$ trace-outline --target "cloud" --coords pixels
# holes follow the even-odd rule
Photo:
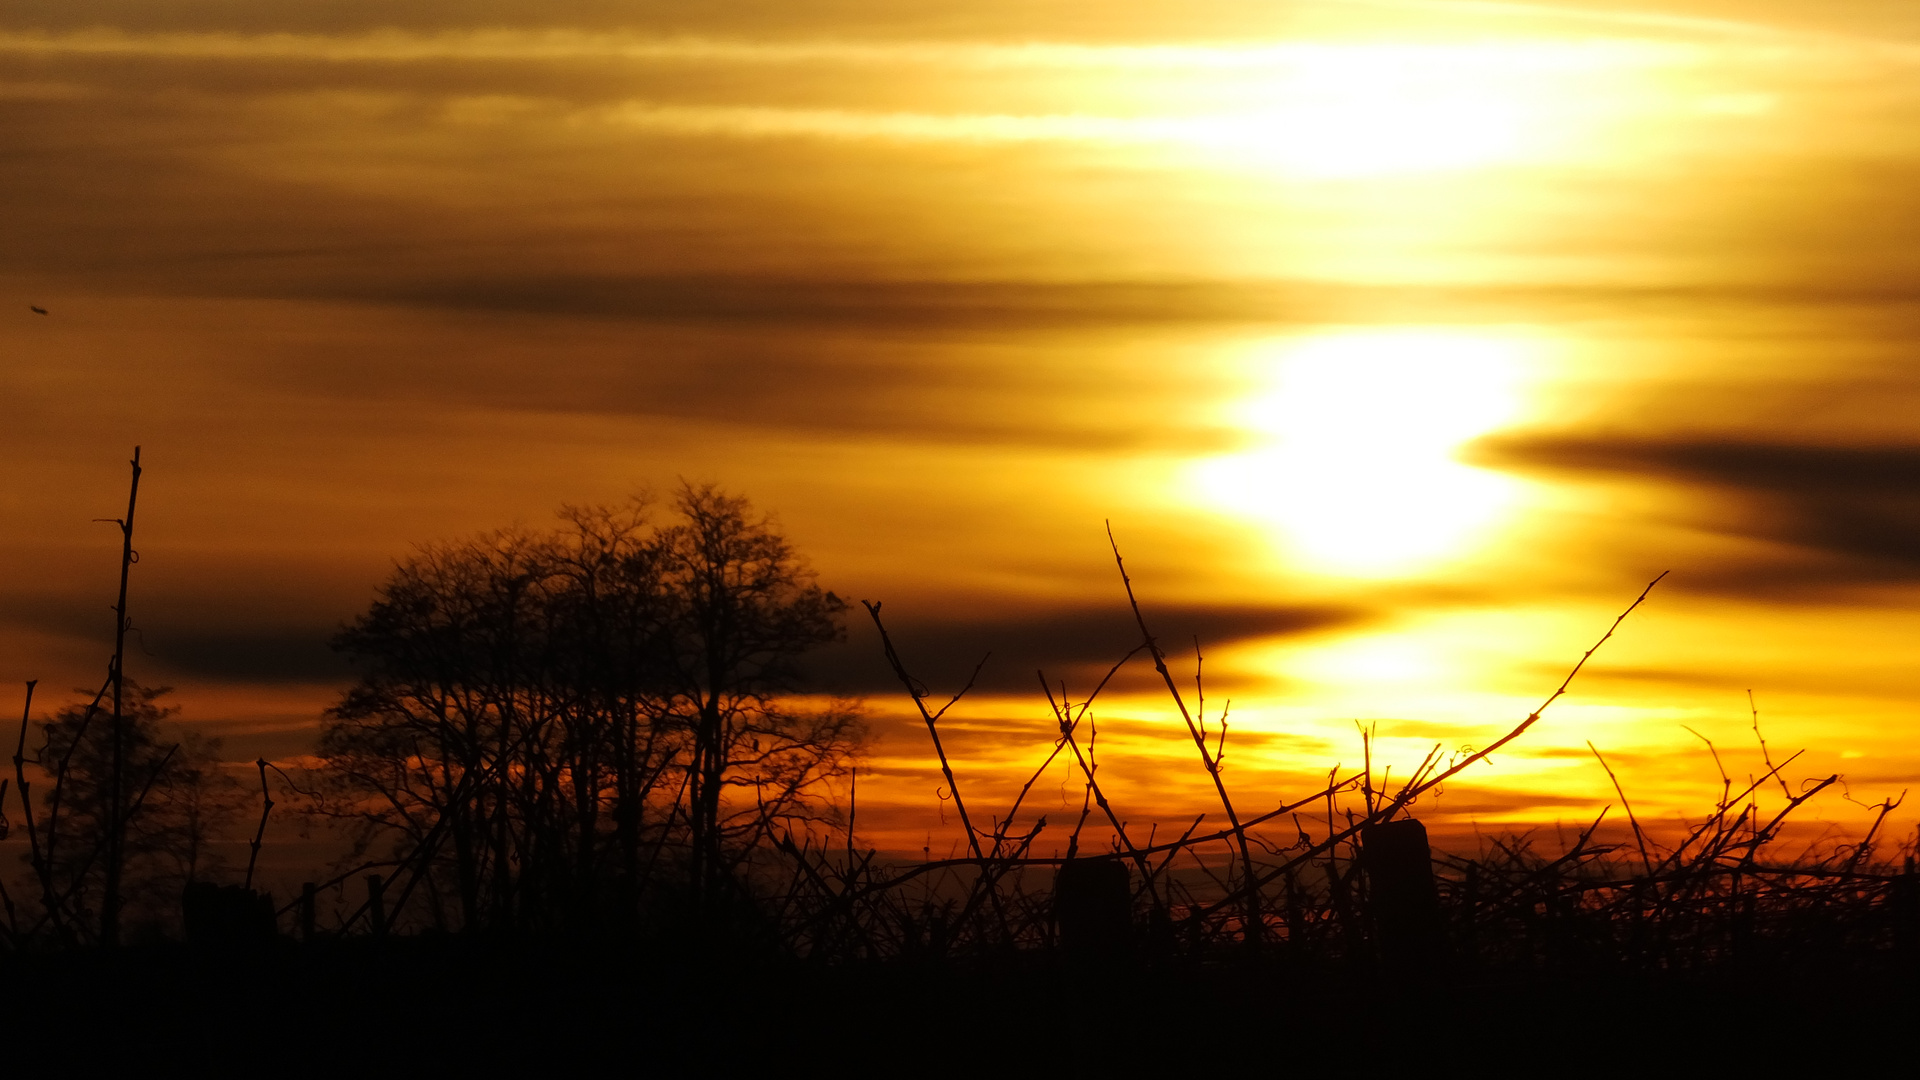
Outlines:
[[[276,588],[250,576],[246,591],[191,579],[170,582],[140,597],[129,652],[174,673],[252,684],[343,683],[352,677],[351,664],[328,645],[351,612],[334,610],[353,585],[308,595],[298,586]],[[973,608],[951,614],[884,607],[888,629],[909,670],[941,700],[960,689],[976,663],[991,652],[976,689],[1039,697],[1035,669],[1044,669],[1051,680],[1068,679],[1070,692],[1081,696],[1138,642],[1138,631],[1125,604],[1097,605],[1070,602],[1042,608],[1013,598],[973,597]],[[1210,650],[1240,639],[1311,634],[1364,624],[1374,614],[1366,608],[1334,605],[1220,605],[1149,604],[1149,623],[1169,652],[1189,657],[1195,636]],[[857,605],[847,616],[848,640],[808,654],[803,665],[812,681],[828,693],[894,695],[900,685],[885,661],[876,630]],[[91,594],[0,593],[0,623],[59,638],[99,643],[102,657],[111,649],[112,614]],[[1149,661],[1137,658],[1113,688],[1159,686]]]
[[[925,684],[940,703],[962,687],[976,663],[989,658],[976,685],[981,691],[1041,695],[1036,671],[1045,671],[1050,681],[1068,680],[1068,692],[1078,698],[1089,692],[1109,669],[1139,643],[1139,632],[1125,604],[1106,606],[1068,605],[1043,609],[1010,609],[1000,615],[970,614],[951,617],[882,609],[888,632],[910,673]],[[1184,605],[1151,605],[1147,611],[1150,626],[1168,652],[1189,656],[1195,636],[1209,648],[1242,639],[1301,635],[1360,625],[1372,615],[1364,609],[1331,605]],[[811,673],[824,686],[842,693],[881,694],[897,692],[901,685],[886,664],[877,635],[863,613],[856,611],[847,643],[819,652],[809,665]],[[1114,685],[1117,689],[1159,684],[1144,653]]]
[[[326,644],[337,628],[314,626],[239,626],[171,630],[151,634],[151,657],[174,672],[238,683],[344,683],[351,675],[351,668],[345,658],[332,651]]]
[[[335,33],[190,29],[136,32],[96,26],[74,32],[0,31],[0,53],[49,57],[143,57],[187,61],[325,61],[331,63],[401,64],[434,61],[542,61],[569,64],[585,61],[672,62],[748,65],[815,65],[914,68],[930,65],[982,69],[1118,69],[1151,71],[1275,69],[1319,61],[1328,54],[1327,43],[1296,40],[1244,42],[1121,44],[1069,40],[1035,41],[834,38],[722,38],[560,26],[542,30],[468,26],[437,30],[386,28]]]
[[[986,38],[1014,45],[1035,40],[1072,38],[1128,44],[1277,40],[1316,21],[1335,27],[1378,20],[1383,7],[1396,25],[1407,26],[1420,16],[1432,23],[1501,28],[1518,14],[1550,23],[1574,19],[1715,37],[1756,33],[1749,23],[1652,15],[1586,13],[1559,6],[1414,0],[1385,4],[1334,0],[1274,7],[1235,0],[1192,0],[1182,4],[1115,5],[1081,0],[974,0],[961,17],[952,9],[862,0],[819,0],[803,5],[762,0],[543,0],[291,0],[266,6],[246,0],[180,0],[158,5],[146,0],[15,0],[8,9],[10,23],[37,29],[83,30],[111,26],[147,32],[355,34],[398,30],[424,34],[483,27],[695,34],[762,33],[795,36],[811,34],[856,40]],[[1873,28],[1885,38],[1889,10]]]
[[[1214,138],[1202,122],[1271,73],[1241,69],[1268,64],[1284,74],[1299,43],[1140,45],[846,38],[863,3],[814,12],[812,35],[780,37],[781,14],[761,4],[730,5],[707,23],[759,28],[753,39],[675,31],[695,10],[652,5],[619,30],[592,28],[622,6],[275,5],[275,19],[234,3],[169,4],[170,18],[121,3],[23,8],[0,35],[0,52],[28,72],[32,101],[0,101],[0,200],[33,210],[0,224],[0,270],[130,291],[340,299],[649,320],[890,321],[899,326],[1218,317],[1287,320],[1324,313],[1301,290],[1210,290],[1222,255],[1193,226],[1217,213],[1279,246],[1293,229],[1270,183],[1203,183],[1206,214],[1166,174],[1218,172],[1211,156],[1155,147],[1120,154],[1097,144]],[[1869,158],[1820,144],[1788,162],[1741,160],[1739,175],[1637,175],[1617,204],[1579,216],[1605,225],[1554,224],[1545,247],[1705,253],[1796,281],[1887,288],[1920,279],[1912,254],[1914,165],[1890,142]],[[956,279],[955,297],[878,295],[859,281]],[[1182,285],[1060,287],[1112,267]],[[1177,68],[1197,86],[1142,95],[1136,86]],[[1695,192],[1710,184],[1732,193],[1702,206]],[[1020,296],[1020,279],[1055,281]]]
[[[1482,440],[1471,449],[1470,461],[1515,470],[1650,481],[1696,492],[1690,514],[1700,528],[1725,532],[1789,549],[1754,554],[1736,563],[1689,573],[1679,586],[1738,592],[1795,592],[1853,585],[1920,582],[1920,447],[1811,445],[1726,438],[1691,439],[1624,436],[1544,436],[1510,435]]]
[[[137,310],[87,297],[62,305],[61,351],[27,352],[0,380],[21,408],[59,415],[68,405],[65,388],[89,371],[107,394],[126,394],[125,376],[107,373],[99,360],[135,325],[156,338],[184,321],[191,327],[134,405],[151,430],[153,417],[218,401],[300,402],[301,415],[343,418],[413,414],[422,424],[515,414],[560,426],[597,418],[699,425],[723,440],[836,438],[933,447],[1032,450],[1073,458],[1143,454],[1198,455],[1236,450],[1247,439],[1208,405],[1222,372],[1149,362],[1154,335],[1141,333],[1124,342],[1107,326],[1079,338],[1042,331],[1021,337],[1006,329],[923,334],[888,317],[922,300],[932,305],[939,290],[717,287],[703,298],[695,282],[667,283],[660,303],[715,311],[712,324],[692,325],[667,317],[657,324],[473,310],[455,318],[411,308],[372,309],[348,303],[165,302]],[[874,301],[872,322],[763,324],[755,320],[811,298],[857,306],[863,294]],[[989,323],[993,290],[983,289],[983,308],[970,317]]]
[[[241,608],[253,605],[138,597],[132,632],[128,636],[129,669],[157,665],[171,676],[200,676],[239,683],[296,684],[342,682],[352,674],[346,660],[331,651],[327,643],[338,630],[338,623],[269,621]],[[112,652],[113,616],[95,597],[70,597],[14,593],[0,597],[0,622],[57,638],[97,644],[102,659]]]
[[[1466,789],[1451,786],[1435,803],[1439,813],[1455,819],[1463,815],[1495,817],[1500,816],[1544,816],[1547,812],[1573,810],[1597,813],[1596,801],[1592,796],[1518,790]]]

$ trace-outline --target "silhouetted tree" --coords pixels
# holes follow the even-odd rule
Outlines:
[[[210,847],[232,821],[244,796],[236,783],[219,768],[218,741],[177,729],[170,721],[179,709],[159,703],[170,688],[150,688],[125,680],[117,762],[110,714],[96,704],[76,704],[61,710],[43,724],[38,764],[58,782],[49,786],[44,800],[42,866],[37,868],[50,921],[72,939],[91,940],[96,930],[109,890],[107,852],[110,831],[118,821],[125,831],[119,843],[122,865],[118,887],[123,910],[135,920],[164,925],[174,921],[182,888],[216,869],[221,861]]]
[[[463,926],[510,920],[517,875],[510,866],[538,857],[526,849],[542,825],[510,810],[533,773],[507,769],[515,756],[530,765],[549,754],[545,741],[561,704],[544,692],[542,656],[552,654],[545,639],[544,592],[552,585],[544,543],[525,533],[503,531],[460,545],[427,549],[398,568],[372,609],[335,641],[364,665],[362,678],[331,713],[319,746],[331,789],[348,800],[339,808],[359,820],[362,845],[388,834],[409,852],[431,842],[449,852],[448,874]]]
[[[515,528],[425,550],[398,566],[373,606],[335,640],[360,668],[360,680],[329,713],[321,738],[322,811],[352,821],[363,853],[383,843],[423,886],[437,921],[469,927],[558,928],[633,916],[650,884],[675,876],[698,908],[712,907],[730,886],[740,862],[780,821],[817,812],[820,782],[843,771],[861,730],[852,708],[799,709],[785,695],[798,688],[793,658],[837,634],[842,602],[815,586],[803,560],[745,503],[708,487],[681,491],[676,523],[654,528],[641,507],[564,510],[560,528],[544,533]],[[397,876],[396,906],[412,886]]]
[[[798,688],[797,656],[839,637],[845,601],[818,586],[805,563],[765,520],[753,517],[748,503],[708,487],[683,490],[677,504],[684,521],[659,535],[665,595],[669,600],[665,713],[689,727],[692,737],[686,765],[692,889],[705,908],[713,911],[732,880],[728,844],[749,835],[764,838],[770,824],[792,812],[828,776],[842,772],[857,719],[844,707],[806,714],[783,707],[781,695]],[[729,790],[753,790],[755,798],[738,803],[727,798]]]

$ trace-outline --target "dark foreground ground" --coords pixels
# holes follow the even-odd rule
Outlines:
[[[1800,1057],[1851,1060],[1868,1046],[1904,1044],[1920,1015],[1920,973],[1892,963],[1864,970],[1740,970],[1687,975],[1420,973],[1296,969],[1275,956],[1145,968],[1089,968],[1030,953],[989,963],[826,967],[692,955],[670,947],[555,947],[455,939],[349,940],[218,957],[174,946],[0,958],[8,1052],[14,1075],[98,1075],[105,1071],[277,1075],[1001,1076],[1290,1075],[1305,1067],[1399,1074],[1433,1071],[1525,1075],[1622,1071],[1663,1073],[1682,1064],[1767,1068]]]

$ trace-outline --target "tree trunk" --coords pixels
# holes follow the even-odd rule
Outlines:
[[[112,678],[111,755],[107,833],[104,846],[104,885],[101,909],[101,941],[106,946],[118,945],[120,932],[121,886],[125,856],[124,845],[128,822],[127,787],[125,773],[125,718],[123,708],[125,637],[128,626],[127,601],[131,565],[136,558],[132,545],[134,520],[141,469],[140,448],[136,445],[131,463],[132,475],[126,516],[120,523],[123,535],[123,550],[117,603],[115,607],[116,623]]]

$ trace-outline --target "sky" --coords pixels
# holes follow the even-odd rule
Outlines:
[[[1758,763],[1752,709],[1776,751],[1806,750],[1789,775],[1847,778],[1816,814],[1844,832],[1920,776],[1911,730],[1920,574],[1920,370],[1909,357],[1920,326],[1920,11],[1896,2],[1501,3],[1473,0],[1127,3],[220,3],[15,1],[0,20],[0,680],[39,679],[47,708],[104,671],[118,542],[129,450],[143,446],[134,677],[173,686],[185,720],[225,739],[229,757],[297,761],[350,674],[325,643],[416,545],[708,480],[755,500],[841,596],[878,600],[915,675],[951,692],[989,651],[979,686],[947,716],[948,745],[974,808],[1004,804],[1054,736],[1036,668],[1079,698],[1136,638],[1107,544],[1108,523],[1184,687],[1202,649],[1209,717],[1232,699],[1226,777],[1243,809],[1287,802],[1363,752],[1402,775],[1430,749],[1482,746],[1532,711],[1651,578],[1672,571],[1529,735],[1419,811],[1441,832],[1582,822],[1619,797],[1587,744],[1605,754],[1642,817],[1668,827],[1707,808],[1721,784],[1707,740],[1742,778]],[[860,623],[815,668],[825,690],[866,696],[875,734],[861,781],[862,815],[883,847],[942,851],[958,841],[923,734]],[[1098,704],[1104,783],[1134,821],[1182,822],[1215,809],[1192,747],[1150,668],[1133,666]],[[1049,806],[1078,811],[1065,773]]]

